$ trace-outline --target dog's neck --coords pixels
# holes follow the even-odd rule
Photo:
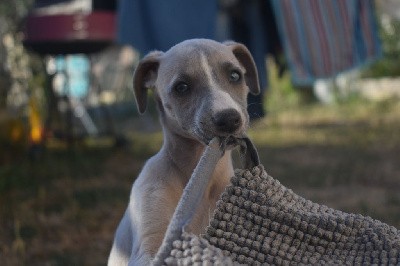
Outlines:
[[[189,180],[203,153],[206,147],[204,144],[196,140],[182,136],[174,132],[166,130],[164,132],[164,143],[162,148],[162,152],[166,153],[169,161],[170,159],[172,165],[181,173],[182,181],[185,185]],[[225,177],[229,178],[233,171],[231,156],[231,152],[227,150],[218,163],[214,172],[214,176],[221,177],[221,178]]]

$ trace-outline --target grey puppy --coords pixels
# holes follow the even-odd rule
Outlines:
[[[193,39],[179,43],[165,53],[157,51],[150,53],[141,60],[134,74],[134,90],[139,112],[142,113],[146,110],[148,89],[152,89],[158,106],[165,141],[160,151],[146,162],[145,166],[133,185],[127,209],[118,227],[108,262],[109,265],[149,265],[161,244],[167,227],[184,188],[209,141],[216,136],[229,136],[242,137],[249,126],[249,118],[246,110],[248,92],[259,94],[259,86],[256,66],[250,53],[244,45],[233,42],[221,43],[205,39]],[[233,175],[231,152],[227,151],[218,163],[202,200],[191,223],[186,230],[195,234],[203,232],[216,206],[216,201]]]

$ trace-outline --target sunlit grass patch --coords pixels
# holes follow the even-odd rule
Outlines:
[[[334,106],[327,106],[316,104],[302,108],[292,109],[271,114],[264,119],[253,125],[250,131],[250,135],[258,145],[283,146],[287,146],[303,144],[329,145],[357,145],[361,146],[371,144],[392,145],[400,141],[400,125],[395,121],[400,121],[400,101],[388,101],[386,102],[366,102],[332,105]]]
[[[141,158],[145,159],[156,153],[160,148],[163,142],[163,137],[162,132],[145,133],[139,132],[132,132],[132,133],[128,135],[131,142],[131,148],[134,154],[138,156]]]

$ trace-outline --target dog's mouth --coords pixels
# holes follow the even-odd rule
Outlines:
[[[240,137],[236,137],[231,135],[232,136],[225,137],[225,142],[227,146],[235,146],[237,143],[237,139]],[[240,138],[244,137],[245,136],[241,136]]]
[[[232,134],[218,134],[209,132],[205,132],[205,131],[199,128],[196,128],[192,133],[196,139],[203,143],[203,144],[208,145],[213,138],[217,137],[221,139],[222,140],[220,141],[225,143],[226,147],[232,147],[236,146],[237,140],[237,139],[245,137],[246,136],[245,131]]]
[[[196,139],[202,143],[206,145],[208,145],[213,138],[210,134],[205,133],[201,128],[195,127],[194,128],[194,129],[190,131],[191,135]]]

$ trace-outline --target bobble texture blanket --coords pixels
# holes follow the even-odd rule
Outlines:
[[[400,265],[400,231],[393,227],[374,219],[357,214],[351,214],[343,212],[306,200],[281,184],[276,180],[267,174],[262,165],[258,165],[251,168],[242,170],[236,170],[235,175],[217,203],[217,208],[204,234],[199,237],[184,232],[170,242],[169,254],[160,260],[156,257],[155,262],[166,265],[232,265],[236,264],[257,265],[267,264],[274,265],[308,265],[312,264],[345,265]]]

